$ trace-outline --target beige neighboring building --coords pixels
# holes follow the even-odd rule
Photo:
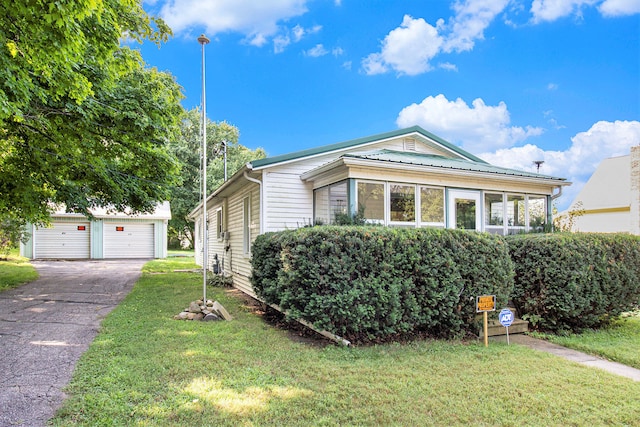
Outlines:
[[[630,155],[604,159],[571,204],[569,211],[582,209],[583,213],[574,218],[572,231],[589,232],[626,232],[640,236],[640,146],[631,147]]]

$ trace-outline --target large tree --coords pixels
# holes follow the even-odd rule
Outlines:
[[[177,137],[183,110],[180,104],[181,90],[171,75],[146,66],[138,51],[129,48],[127,44],[147,39],[160,44],[170,35],[170,29],[160,20],[148,16],[141,7],[141,0],[82,0],[70,1],[26,0],[19,2],[0,0],[2,11],[0,15],[0,217],[19,221],[46,222],[54,205],[64,204],[69,211],[88,213],[89,207],[104,206],[119,210],[129,208],[136,212],[152,210],[156,202],[167,198],[178,171],[178,164],[168,150],[168,143]]]
[[[202,200],[201,144],[202,140],[201,131],[201,110],[194,109],[186,112],[186,117],[181,124],[181,137],[171,146],[173,154],[180,160],[182,184],[173,188],[171,200],[172,218],[169,223],[173,237],[188,240],[193,247],[194,239],[194,222],[187,216]],[[209,194],[219,187],[224,181],[224,163],[223,158],[224,144],[227,144],[227,169],[229,178],[248,162],[265,157],[267,153],[261,148],[252,150],[238,143],[239,132],[236,127],[225,122],[213,122],[207,119],[207,155],[208,159],[207,174],[207,188]]]

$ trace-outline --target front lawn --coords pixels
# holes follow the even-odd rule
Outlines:
[[[640,312],[624,314],[620,319],[614,321],[610,326],[599,330],[592,330],[586,331],[580,334],[574,334],[566,336],[560,336],[548,334],[539,334],[538,336],[558,344],[624,364],[640,369]]]
[[[9,257],[0,256],[0,292],[16,287],[34,280],[38,278],[38,274],[34,267],[29,262],[27,258],[19,256],[19,249],[12,249],[8,256]]]
[[[486,349],[481,342],[420,341],[411,343],[351,348],[309,342],[266,323],[236,291],[217,288],[208,290],[209,297],[219,300],[235,318],[231,321],[211,322],[175,321],[172,317],[201,295],[201,275],[192,273],[145,274],[125,300],[104,320],[101,331],[89,349],[81,358],[67,392],[69,396],[53,421],[54,425],[166,426],[209,425],[213,426],[404,425],[637,425],[640,418],[640,383],[519,346],[493,343]]]

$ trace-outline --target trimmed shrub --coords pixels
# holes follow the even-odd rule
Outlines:
[[[537,329],[561,333],[569,331],[579,332],[587,328],[597,328],[623,312],[632,310],[640,306],[640,237],[622,234],[555,233],[557,234],[511,236],[507,239],[516,273],[512,299],[520,316],[528,320]]]
[[[269,303],[279,305],[290,317],[304,319],[316,326],[356,342],[378,342],[420,334],[449,338],[477,332],[475,297],[484,294],[496,294],[498,304],[505,304],[513,286],[513,268],[504,239],[498,236],[453,230],[427,229],[403,229],[379,227],[316,227],[260,235],[253,245],[252,265],[253,269],[252,284],[258,296]]]

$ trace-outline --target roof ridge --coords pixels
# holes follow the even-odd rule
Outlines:
[[[413,133],[418,133],[424,137],[432,140],[444,148],[470,160],[481,163],[488,164],[487,162],[443,139],[427,131],[418,125],[410,127],[373,135],[307,149],[257,160],[250,162],[251,167],[255,169],[275,164],[294,160],[357,146],[382,140],[396,137]]]

